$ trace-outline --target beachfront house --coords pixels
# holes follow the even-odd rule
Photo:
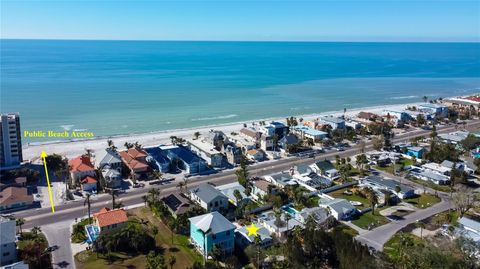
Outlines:
[[[236,246],[242,249],[244,249],[250,245],[254,244],[255,242],[255,235],[252,234],[248,235],[249,233],[247,229],[248,224],[247,226],[240,226],[242,227],[236,229],[235,232],[235,242]],[[262,248],[267,248],[271,246],[273,242],[273,238],[270,236],[270,232],[264,227],[259,223],[253,223],[255,226],[260,228],[257,230],[257,234],[260,240],[259,246]]]
[[[87,177],[90,177],[96,181],[96,171],[91,161],[90,157],[86,155],[82,155],[82,156],[77,157],[68,161],[69,168],[71,180],[72,185],[76,185],[81,183],[81,181]]]
[[[176,218],[181,215],[184,214],[194,207],[193,206],[187,198],[183,197],[183,195],[179,193],[172,193],[171,195],[165,196],[161,199],[164,203],[168,210],[171,212],[172,216]]]
[[[294,145],[298,145],[299,141],[298,137],[296,135],[292,134],[288,134],[286,135],[278,141],[278,145],[283,149],[286,151],[288,151],[288,146]]]
[[[222,215],[217,212],[212,212],[206,214],[190,218],[189,217],[190,225],[190,241],[203,256],[208,257],[212,252],[215,247],[219,249],[224,257],[232,254],[234,250],[234,246],[235,226]]]
[[[449,112],[448,107],[448,106],[441,104],[428,103],[425,103],[418,105],[418,109],[427,113],[432,114],[437,117],[441,117],[444,118],[448,117]]]
[[[182,145],[174,145],[170,146],[162,146],[158,147],[162,150],[163,157],[164,155],[169,161],[171,165],[171,170],[175,171],[179,169],[185,170],[186,174],[192,175],[196,174],[200,174],[208,170],[207,163],[202,159],[193,153],[188,149]]]
[[[219,211],[223,211],[228,209],[228,197],[211,185],[207,183],[203,183],[196,187],[189,189],[189,198],[194,202],[198,204],[208,212]]]
[[[388,116],[392,118],[395,118],[402,122],[406,122],[410,120],[411,118],[409,114],[406,111],[389,109],[385,109],[383,112],[384,117],[385,116]]]
[[[147,178],[150,171],[150,167],[147,162],[146,159],[148,155],[143,149],[137,148],[130,148],[130,149],[123,151],[119,153],[122,160],[126,169],[131,177],[137,179],[143,179]]]
[[[219,168],[224,167],[224,155],[217,149],[215,145],[210,143],[210,139],[207,137],[197,139],[187,139],[187,144],[189,148],[192,152],[200,157],[205,160],[210,167]]]
[[[415,196],[415,190],[412,188],[404,184],[400,184],[400,183],[394,180],[386,178],[379,176],[371,175],[373,176],[368,176],[360,180],[360,185],[365,186],[371,187],[375,190],[386,190],[395,194],[398,198],[402,199],[406,199],[411,198]],[[397,187],[401,188],[397,193]]]
[[[319,161],[315,163],[312,167],[315,171],[318,174],[326,177],[331,180],[335,180],[335,179],[339,178],[339,172],[331,162],[332,161],[326,160],[322,160],[324,161]]]
[[[147,162],[155,169],[163,173],[167,173],[169,172],[171,168],[171,164],[168,158],[164,155],[164,151],[158,147],[152,147],[150,148],[145,148],[145,152],[146,151],[148,155],[146,159]]]
[[[344,199],[332,199],[334,200],[327,201],[319,204],[320,207],[327,208],[332,216],[336,218],[334,219],[341,220],[347,220],[351,218],[353,216],[358,213],[358,209],[357,209],[348,201]]]
[[[115,189],[121,187],[123,181],[122,174],[122,168],[123,164],[120,156],[118,152],[110,149],[106,149],[104,156],[99,158],[100,162],[97,163],[97,167],[98,167],[105,181],[106,186],[104,187]]]
[[[346,125],[345,126],[345,121],[344,119],[339,117],[335,117],[332,115],[328,116],[321,116],[320,119],[321,123],[325,125],[328,125],[332,127],[332,129],[345,129]]]
[[[295,126],[292,128],[292,132],[300,136],[300,138],[305,139],[311,139],[314,141],[318,141],[322,140],[326,138],[328,134],[329,133],[321,131],[305,126]]]

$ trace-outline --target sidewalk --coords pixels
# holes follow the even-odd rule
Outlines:
[[[341,221],[341,223],[342,223],[357,231],[360,234],[358,235],[362,235],[368,232],[368,230],[363,229],[355,225],[348,221]]]

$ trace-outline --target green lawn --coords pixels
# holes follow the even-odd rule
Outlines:
[[[202,257],[195,249],[190,246],[187,235],[174,234],[172,243],[172,233],[170,230],[159,218],[155,217],[149,209],[142,207],[127,211],[131,217],[147,221],[150,231],[155,225],[158,229],[158,233],[155,239],[157,247],[164,250],[165,261],[168,261],[169,256],[175,255],[176,259],[176,263],[173,268],[177,268],[178,269],[191,267],[195,261],[202,262]],[[132,256],[126,253],[114,253],[113,252],[110,263],[105,255],[98,256],[89,251],[85,251],[75,255],[76,264],[78,269],[103,268],[111,269],[122,268],[145,268],[146,255],[140,255]]]
[[[450,186],[446,185],[438,185],[434,183],[429,181],[425,181],[414,177],[410,177],[408,180],[428,187],[435,190],[445,192],[450,192],[451,190]]]
[[[359,210],[364,209],[370,207],[370,203],[369,203],[368,199],[365,198],[357,194],[348,195],[343,193],[344,191],[349,190],[349,188],[345,188],[343,189],[337,190],[333,192],[327,194],[335,198],[340,198],[345,199],[349,201],[354,201],[361,202],[362,204],[362,206],[358,206],[355,208],[361,209]]]
[[[373,224],[376,227],[383,225],[389,222],[387,218],[379,214],[377,210],[376,211],[374,216],[371,211],[363,214],[356,217],[356,219],[352,220],[352,223],[359,227],[363,229],[368,229],[368,226]]]
[[[412,165],[413,163],[414,162],[410,159],[403,159],[396,163],[395,166],[396,172],[398,175],[401,171],[402,173],[402,167],[406,167]],[[383,167],[379,166],[375,166],[374,168],[388,173],[393,174],[393,170],[394,168],[393,164],[390,164],[390,165]]]
[[[426,194],[417,195],[417,197],[407,199],[403,199],[403,201],[413,205],[417,207],[418,208],[426,208],[431,206],[435,204],[440,202],[441,200],[440,198],[428,193],[424,193]]]
[[[335,230],[339,230],[343,232],[352,236],[353,237],[357,236],[359,233],[354,229],[346,225],[342,224],[340,225],[339,225],[334,228]]]
[[[403,240],[411,240],[416,244],[422,244],[422,240],[418,237],[410,233],[406,233],[400,232],[396,234],[391,238],[391,239],[384,244],[384,253],[389,256],[392,257],[396,252],[398,248],[399,250],[400,245]]]

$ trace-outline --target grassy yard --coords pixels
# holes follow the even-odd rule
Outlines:
[[[159,218],[155,217],[149,209],[142,207],[127,211],[131,216],[148,222],[150,228],[156,226],[158,229],[158,233],[155,238],[156,244],[157,247],[164,250],[165,261],[168,261],[169,256],[175,255],[176,259],[176,263],[173,268],[186,268],[192,266],[195,261],[202,262],[202,256],[196,252],[194,248],[190,247],[187,236],[174,233],[172,245],[172,234],[170,230]],[[120,268],[145,268],[146,255],[131,256],[125,253],[113,253],[113,258],[110,260],[114,262],[109,262],[106,256],[99,256],[97,259],[97,255],[87,251],[85,251],[76,255],[76,264],[78,269],[103,268],[113,269]]]
[[[410,239],[415,243],[413,244],[422,244],[422,240],[418,237],[410,233],[406,233],[400,232],[396,234],[390,239],[390,240],[385,243],[384,248],[384,253],[389,256],[393,256],[400,245],[402,240],[405,240],[405,238],[409,238]]]
[[[356,219],[352,220],[352,223],[357,226],[363,229],[368,229],[369,225],[373,225],[376,227],[383,225],[389,222],[387,218],[379,214],[377,210],[373,216],[371,211],[366,213],[365,213],[356,217]]]
[[[362,204],[362,206],[357,206],[357,208],[361,210],[366,208],[370,207],[370,203],[369,203],[368,199],[365,198],[357,194],[347,195],[349,194],[344,194],[345,191],[350,189],[346,188],[344,189],[337,190],[329,193],[327,194],[335,198],[340,198],[345,199],[349,201],[354,201],[361,202]]]
[[[440,228],[442,224],[456,225],[459,217],[459,213],[456,211],[451,211],[447,210],[447,211],[437,214],[423,221],[426,225],[426,229],[430,230],[434,230]]]
[[[431,206],[435,204],[440,202],[441,200],[439,197],[435,197],[437,196],[431,194],[425,193],[426,194],[417,195],[417,197],[407,199],[403,199],[403,201],[413,205],[418,208],[426,208]]]
[[[422,185],[423,185],[435,190],[445,192],[450,192],[451,189],[450,186],[446,185],[438,185],[434,183],[429,181],[425,181],[417,178],[412,177],[408,179],[411,181]]]
[[[398,175],[401,171],[402,173],[402,167],[406,167],[412,165],[413,163],[414,162],[410,159],[403,159],[396,163],[395,166],[395,170]],[[392,174],[394,174],[394,165],[392,164],[382,167],[380,166],[375,166],[375,170],[376,169]]]
[[[352,236],[353,237],[357,236],[359,233],[354,229],[346,225],[342,224],[334,228],[335,230],[339,230],[343,232]]]

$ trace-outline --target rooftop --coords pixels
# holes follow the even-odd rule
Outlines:
[[[26,202],[24,203],[29,203],[33,202],[33,198],[32,195],[28,195],[28,189],[24,187],[20,187],[12,186],[4,189],[0,192],[0,204],[6,206],[19,203]]]
[[[235,229],[235,226],[222,215],[216,211],[209,213],[195,217],[189,218],[190,223],[200,230],[205,233],[209,233],[216,234],[227,231]]]
[[[260,224],[258,223],[254,223],[255,227],[260,227],[257,231],[258,236],[259,236],[262,241],[267,240],[271,240],[272,238],[268,230]],[[248,239],[251,243],[253,243],[255,239],[255,235],[251,234],[252,235],[248,236],[249,232],[247,230],[247,226],[242,226],[242,227],[237,229],[236,231],[240,233],[244,237]]]
[[[345,122],[345,120],[341,118],[332,116],[322,116],[320,117],[321,121],[329,123],[333,123],[338,124]]]
[[[189,138],[191,139],[187,139],[187,143],[194,147],[210,156],[211,155],[217,154],[221,154],[215,147],[212,143],[210,143],[204,139],[198,138],[200,139],[195,139]]]
[[[364,179],[369,182],[374,184],[388,189],[392,191],[398,186],[400,187],[400,192],[402,193],[406,193],[412,191],[414,191],[414,189],[404,184],[400,184],[400,183],[394,180],[386,178],[379,176],[369,176]]]
[[[293,128],[297,131],[302,132],[308,135],[315,136],[327,135],[328,133],[314,129],[310,127],[304,126],[296,126]]]
[[[337,212],[345,213],[349,213],[354,210],[356,210],[356,208],[348,201],[344,199],[336,199],[329,201],[326,205],[331,207],[331,208]]]
[[[174,155],[178,158],[189,164],[199,163],[198,162],[202,160],[195,154],[185,147],[181,145],[177,145],[173,146],[161,146],[160,149],[165,152],[166,155]]]
[[[115,224],[123,223],[128,221],[128,218],[126,213],[124,209],[114,209],[112,210],[108,208],[102,208],[99,212],[94,214],[94,217],[98,222],[99,227],[103,227]]]
[[[227,197],[221,192],[217,189],[212,186],[212,185],[205,183],[203,183],[196,187],[190,189],[189,191],[193,194],[200,198],[203,201],[207,203],[215,199],[219,196],[225,197],[227,200]]]
[[[70,171],[74,173],[78,172],[82,172],[94,170],[94,167],[91,161],[90,157],[86,156],[87,155],[83,155],[78,157],[77,157],[68,161],[69,167],[70,167]]]
[[[234,194],[237,189],[240,193],[242,197],[242,199],[248,198],[248,197],[245,193],[245,188],[237,182],[233,182],[233,183],[226,184],[215,187],[220,191],[226,196],[227,196],[229,200],[234,201],[238,200],[237,199]]]
[[[191,208],[191,204],[188,199],[187,199],[180,194],[176,193],[174,193],[169,195],[162,198],[162,200],[165,204],[168,207],[173,211],[174,211],[176,215],[180,215],[186,212]]]

